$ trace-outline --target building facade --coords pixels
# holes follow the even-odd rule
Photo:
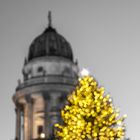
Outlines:
[[[68,41],[53,28],[51,24],[51,16],[49,12],[49,21],[48,26],[43,33],[34,39],[29,48],[28,58],[25,59],[24,65],[22,70],[23,76],[23,82],[19,81],[16,90],[15,94],[13,96],[13,100],[15,104],[16,120],[16,133],[15,140],[33,140],[43,138],[47,140],[49,139],[53,139],[54,135],[54,123],[62,123],[60,115],[60,111],[66,103],[66,98],[69,93],[71,93],[77,83],[78,75],[78,67],[77,62],[74,62],[72,49]]]

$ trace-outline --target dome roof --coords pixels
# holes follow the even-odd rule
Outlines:
[[[73,55],[71,47],[69,43],[64,37],[57,33],[57,32],[53,27],[52,29],[51,24],[50,22],[52,21],[49,21],[49,25],[47,29],[40,35],[34,39],[34,40],[31,44],[29,49],[28,60],[29,61],[33,59],[38,57],[51,56],[57,56],[66,58],[72,61],[73,61]]]

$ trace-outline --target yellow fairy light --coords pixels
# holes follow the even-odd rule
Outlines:
[[[89,76],[89,75],[88,71],[84,69],[82,73],[83,73],[84,77],[79,80],[79,83],[74,92],[68,97],[68,102],[71,104],[66,105],[62,111],[61,112],[62,118],[64,122],[65,125],[55,124],[56,129],[56,137],[60,138],[62,140],[83,140],[87,139],[92,140],[110,140],[121,139],[124,137],[125,133],[125,127],[123,123],[124,119],[126,116],[125,114],[122,118],[118,118],[119,114],[119,110],[114,107],[112,103],[112,99],[111,99],[109,94],[105,95],[104,94],[104,88],[102,87],[98,87],[97,83],[93,77]]]
[[[122,116],[125,118],[127,118],[127,114],[126,114]]]

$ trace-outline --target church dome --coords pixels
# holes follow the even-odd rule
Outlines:
[[[73,55],[71,47],[69,43],[62,35],[58,34],[56,30],[53,27],[52,29],[51,22],[51,18],[49,15],[49,25],[47,29],[40,35],[34,39],[34,40],[31,44],[29,49],[28,60],[29,61],[35,58],[49,56],[56,56],[66,58],[72,61],[73,61]]]

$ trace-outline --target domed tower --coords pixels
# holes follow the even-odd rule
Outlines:
[[[48,26],[43,33],[34,39],[30,46],[29,51],[28,58],[25,59],[25,61],[22,72],[23,72],[23,78],[24,78],[23,82],[19,82],[19,83],[16,89],[16,93],[14,94],[13,98],[16,108],[16,140],[33,140],[41,138],[47,139],[53,139],[54,124],[63,122],[60,117],[60,111],[63,107],[66,102],[66,98],[69,93],[71,93],[77,83],[78,75],[78,68],[77,63],[73,61],[73,53],[69,42],[54,29],[51,24],[51,16],[49,11],[49,22]]]

